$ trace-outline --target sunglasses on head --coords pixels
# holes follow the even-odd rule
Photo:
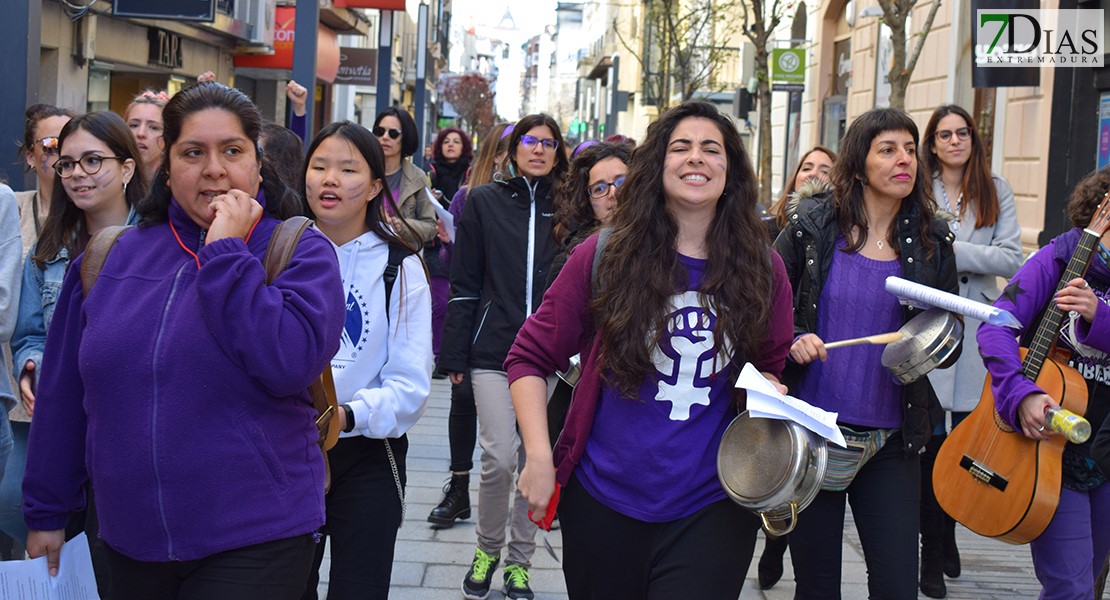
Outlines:
[[[372,133],[377,137],[382,137],[388,134],[389,138],[394,140],[399,139],[402,133],[400,129],[391,128],[387,129],[379,126],[373,127]]]

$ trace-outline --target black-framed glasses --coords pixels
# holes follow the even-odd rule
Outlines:
[[[595,198],[603,197],[608,194],[611,187],[614,191],[622,186],[625,180],[625,176],[619,176],[611,182],[601,181],[595,183],[588,186],[587,190],[590,197]]]
[[[399,139],[403,132],[399,129],[391,128],[387,129],[379,126],[373,127],[372,133],[377,137],[382,137],[388,134],[389,138],[394,140]]]
[[[558,146],[558,141],[551,138],[539,138],[535,136],[525,135],[520,138],[522,144],[525,148],[532,149],[538,144],[542,145],[544,149],[554,151]]]
[[[952,136],[955,135],[959,140],[964,141],[968,140],[971,136],[971,130],[967,127],[964,127],[954,130],[939,130],[934,133],[934,136],[942,142],[946,143],[950,141]]]
[[[39,145],[42,149],[43,153],[47,155],[57,155],[59,151],[59,138],[56,136],[47,136],[34,141],[34,143]]]
[[[117,160],[122,161],[127,160],[123,157],[113,156],[103,156],[95,154],[86,154],[76,161],[68,158],[59,159],[54,165],[54,169],[61,178],[68,178],[73,175],[75,166],[80,165],[85,174],[92,175],[98,173],[101,169],[105,160]]]

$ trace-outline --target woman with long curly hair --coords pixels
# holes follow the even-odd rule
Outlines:
[[[548,503],[557,485],[562,487],[560,515],[564,545],[564,573],[570,598],[686,597],[736,599],[753,554],[758,521],[754,515],[729,500],[717,477],[716,454],[723,432],[737,414],[739,393],[732,387],[742,367],[749,362],[777,383],[792,339],[790,291],[781,259],[769,249],[767,234],[757,215],[756,178],[735,126],[711,104],[693,100],[671,109],[653,123],[633,156],[604,248],[597,259],[598,235],[579,245],[546,295],[543,304],[522,329],[505,363],[528,460],[519,485],[537,521],[556,508]],[[547,427],[547,376],[568,366],[568,358],[578,351],[582,357],[582,372],[562,435],[552,451]]]
[[[838,413],[838,422],[849,448],[830,447],[830,461],[835,461],[817,496],[789,537],[798,598],[840,598],[841,553],[846,502],[850,502],[864,551],[870,596],[897,599],[917,598],[917,549],[920,467],[919,456],[942,412],[927,377],[902,385],[881,365],[882,346],[856,345],[828,354],[823,342],[897,330],[918,312],[884,291],[885,278],[895,276],[953,293],[958,290],[951,234],[946,223],[934,214],[933,204],[924,187],[929,185],[917,160],[918,130],[912,118],[898,109],[876,109],[859,116],[846,133],[831,175],[833,198],[801,200],[774,244],[786,263],[794,293],[794,340],[785,379],[794,395],[822,409]],[[945,365],[955,362],[958,352]]]

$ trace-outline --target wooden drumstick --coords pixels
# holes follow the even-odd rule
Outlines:
[[[880,334],[857,338],[838,341],[825,344],[825,349],[831,349],[845,346],[861,344],[889,344],[901,340],[904,336],[903,332],[898,331]]]

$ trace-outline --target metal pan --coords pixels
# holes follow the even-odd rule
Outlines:
[[[881,362],[896,378],[901,384],[908,384],[921,378],[946,360],[958,349],[963,337],[963,324],[956,314],[939,308],[934,307],[912,318],[899,330],[903,335],[902,339],[887,345],[882,355]]]
[[[752,418],[746,410],[736,417],[723,434],[717,457],[718,476],[724,489],[730,498],[741,506],[758,514],[767,533],[777,536],[785,535],[794,529],[800,512],[811,503],[819,491],[827,466],[827,447],[824,439],[795,422],[775,419]]]

